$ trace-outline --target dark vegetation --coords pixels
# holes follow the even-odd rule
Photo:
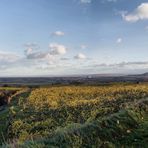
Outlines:
[[[11,99],[11,97],[18,91],[14,90],[0,90],[0,107],[6,105],[10,103]]]
[[[11,100],[7,107],[0,111],[0,131],[1,147],[8,148],[19,147],[26,148],[50,148],[54,147],[71,148],[81,148],[85,147],[96,148],[102,147],[106,148],[123,147],[147,147],[148,143],[148,84],[146,83],[135,84],[123,83],[116,83],[112,84],[95,86],[82,85],[78,86],[71,85],[67,86],[49,86],[37,88],[22,88],[18,90],[13,90],[16,94],[11,94]],[[3,88],[3,92],[8,91],[8,88]],[[8,92],[12,92],[11,88]]]

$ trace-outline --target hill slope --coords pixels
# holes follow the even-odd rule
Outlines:
[[[4,147],[14,146],[25,147],[39,147],[43,148],[50,147],[116,147],[145,147],[148,143],[148,119],[147,115],[148,111],[148,84],[131,85],[119,84],[114,85],[102,86],[71,86],[51,87],[32,90],[30,95],[28,97],[24,95],[16,101],[10,105],[10,113],[11,123],[8,128],[7,138],[10,142],[3,144]]]

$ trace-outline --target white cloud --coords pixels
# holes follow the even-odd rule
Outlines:
[[[25,52],[26,59],[33,60],[39,60],[50,61],[54,59],[53,55],[51,55],[49,51],[43,51],[37,50],[33,48],[30,48],[30,47],[26,49]]]
[[[59,67],[60,63],[63,66],[65,66],[65,62],[68,61],[69,63],[68,59],[62,59],[61,55],[62,55],[66,54],[68,49],[63,45],[56,43],[52,43],[50,44],[49,45],[49,50],[42,50],[35,47],[37,46],[32,46],[32,44],[29,44],[25,47],[27,47],[25,51],[25,58],[23,58],[18,62],[13,64],[12,67],[14,68],[15,66],[20,67],[21,67],[22,64],[24,68],[28,69],[28,73],[32,68],[32,72],[29,73],[32,73],[37,74],[37,75],[41,73],[42,75],[46,70],[47,74],[51,72],[50,70],[54,68],[55,71],[58,71],[58,69],[56,70],[55,68]],[[10,70],[10,67],[9,68]]]
[[[87,47],[88,46],[83,44],[79,47],[82,49],[86,49]]]
[[[27,54],[27,59],[49,59],[50,54],[49,53],[39,52],[33,52],[35,53]]]
[[[86,56],[84,54],[80,53],[75,56],[73,57],[76,59],[86,59]]]
[[[4,63],[4,62],[6,63],[9,62],[7,63],[11,62],[9,63],[17,61],[20,57],[19,56],[19,55],[12,53],[4,52],[0,52],[0,63]]]
[[[123,39],[122,41],[122,38],[118,38],[116,42],[119,44],[122,43]]]
[[[51,43],[50,45],[49,43],[50,54],[53,55],[62,55],[66,54],[68,49],[63,45],[55,43]]]
[[[40,48],[40,46],[36,43],[34,42],[30,43],[32,42],[24,44],[25,48],[28,48],[26,49],[31,48],[37,50],[41,49]]]
[[[92,0],[81,0],[79,1],[83,4],[88,4],[92,2]]]
[[[26,45],[25,43],[26,50],[25,51],[25,55],[27,59],[34,60],[43,60],[48,61],[53,60],[53,55],[50,54],[50,51],[41,51],[38,44],[34,43],[27,43]]]
[[[41,59],[45,58],[47,53],[42,53],[44,52],[39,51],[40,48],[38,44],[36,43],[26,43],[25,46],[26,47],[25,54],[27,59]]]
[[[47,57],[48,53],[39,51],[30,47],[25,50],[25,54],[28,60],[29,59],[43,59]]]
[[[54,36],[64,36],[66,34],[64,32],[60,31],[56,31],[51,34]]]
[[[143,3],[141,4],[131,13],[126,14],[128,13],[122,13],[122,15],[123,19],[129,22],[136,22],[140,20],[147,20],[148,18],[148,3]]]
[[[30,48],[30,47],[26,49],[25,52],[28,56],[29,55],[33,53],[33,48]]]

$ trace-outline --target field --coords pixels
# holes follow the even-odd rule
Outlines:
[[[11,147],[34,148],[59,147],[66,148],[70,147],[75,148],[91,147],[96,148],[102,147],[106,148],[123,147],[147,147],[148,143],[148,115],[147,117],[148,109],[148,83],[133,84],[123,83],[114,83],[114,84],[90,86],[88,85],[82,85],[76,86],[72,85],[66,86],[49,86],[37,88],[26,88],[1,88],[0,90],[5,91],[5,89],[10,92],[15,90],[15,93],[11,97],[11,101],[4,109],[0,110],[0,138],[1,147],[7,148]]]

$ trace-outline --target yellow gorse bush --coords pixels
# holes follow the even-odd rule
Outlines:
[[[45,107],[53,108],[57,108],[62,105],[70,106],[74,106],[88,104],[96,104],[105,100],[114,100],[122,98],[123,99],[130,99],[133,97],[135,98],[133,99],[144,97],[148,95],[148,88],[146,84],[143,84],[139,85],[125,85],[99,86],[71,86],[44,88],[40,88],[33,91],[32,91],[28,101],[29,105],[37,109],[42,109]]]
[[[70,134],[72,129],[74,133],[72,136],[78,136],[74,141],[78,139],[81,140],[81,136],[84,137],[85,143],[94,135],[92,143],[96,142],[99,139],[95,136],[103,137],[104,140],[104,135],[113,141],[118,137],[120,140],[120,135],[126,136],[127,135],[132,134],[133,128],[137,128],[137,124],[146,120],[145,114],[147,109],[145,103],[141,104],[138,103],[143,100],[147,100],[148,96],[148,83],[143,83],[141,84],[115,84],[99,86],[56,86],[45,88],[42,87],[40,88],[29,90],[29,97],[22,98],[17,105],[10,109],[12,118],[11,123],[9,127],[9,132],[8,137],[11,139],[17,138],[20,142],[28,140],[37,139],[43,137],[48,137],[49,139],[56,134],[60,137],[66,136]],[[65,130],[69,129],[70,133],[68,132],[65,136]],[[86,134],[89,137],[86,141]],[[135,118],[139,118],[137,120],[135,123]],[[77,135],[77,132],[82,135]],[[98,129],[101,133],[97,132]],[[60,142],[57,140],[53,140],[55,141]],[[80,129],[78,128],[83,127]],[[90,143],[91,141],[87,142]]]

